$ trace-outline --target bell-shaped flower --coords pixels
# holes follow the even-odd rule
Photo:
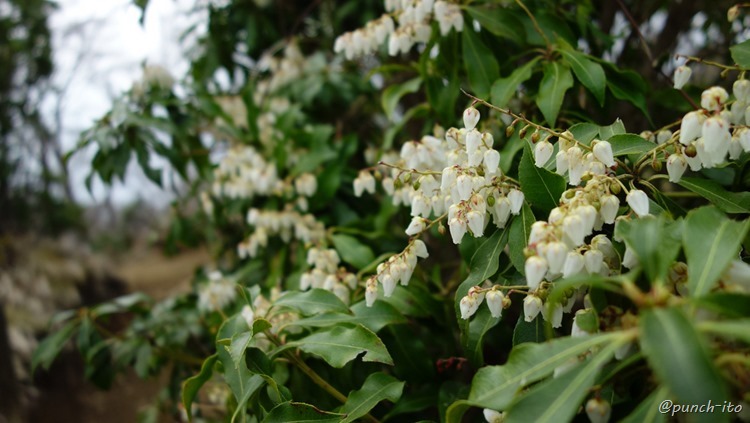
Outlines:
[[[685,158],[682,154],[674,154],[669,156],[667,160],[667,170],[669,177],[669,181],[674,183],[678,183],[683,175],[687,168],[688,164]]]
[[[626,199],[627,203],[636,214],[637,216],[641,217],[645,216],[649,214],[649,202],[648,197],[645,192],[640,190],[634,189],[627,194]]]
[[[524,300],[524,314],[526,322],[530,322],[534,320],[541,311],[543,307],[542,299],[535,295],[531,294],[526,296]]]
[[[567,256],[568,250],[564,243],[556,241],[547,244],[546,252],[545,256],[549,267],[549,272],[552,274],[557,274],[561,273]]]
[[[718,86],[714,86],[706,90],[704,90],[701,96],[701,108],[711,111],[715,111],[720,110],[723,104],[727,101],[728,97],[727,91],[723,88]]]
[[[691,68],[685,65],[677,67],[675,71],[673,80],[675,89],[681,89],[687,83],[691,76],[692,72]]]
[[[584,241],[586,234],[583,219],[579,216],[574,214],[570,214],[564,218],[562,223],[563,239],[573,247],[580,246]]]
[[[460,244],[461,241],[467,230],[467,222],[459,217],[458,216],[450,219],[448,223],[453,243],[456,244]]]
[[[705,145],[705,151],[710,154],[712,154],[716,151],[724,148],[724,145],[728,145],[731,139],[731,135],[729,129],[729,123],[721,117],[711,117],[706,119],[702,127],[702,135]]]
[[[681,121],[680,132],[680,143],[687,146],[691,142],[700,137],[702,132],[702,128],[705,117],[700,111],[693,111],[686,114]]]
[[[456,182],[457,189],[459,196],[459,201],[464,201],[469,199],[471,195],[473,187],[473,181],[471,175],[463,174],[458,176]]]
[[[413,245],[414,251],[417,257],[424,258],[430,257],[425,244],[422,240],[417,239],[418,240],[414,240]]]
[[[554,146],[550,142],[545,139],[535,145],[534,152],[535,163],[536,167],[543,167],[548,162],[554,151]]]
[[[583,270],[585,265],[583,256],[579,252],[575,251],[570,251],[567,255],[563,269],[563,277],[568,278],[574,276],[578,274]]]
[[[483,413],[484,417],[487,423],[503,423],[505,419],[505,412],[502,413],[495,410],[484,408]]]
[[[492,149],[488,149],[484,154],[484,161],[483,159],[485,169],[485,173],[489,175],[493,175],[497,173],[499,168],[500,157],[500,153],[496,150]]]
[[[569,162],[567,154],[565,151],[559,151],[556,155],[556,173],[560,175],[564,175],[569,169]]]
[[[585,409],[586,413],[591,423],[605,423],[609,422],[611,414],[611,406],[609,402],[602,398],[593,398],[586,402]]]
[[[408,236],[413,236],[423,231],[426,227],[426,219],[419,216],[414,216],[411,221],[405,232]]]
[[[501,291],[495,290],[491,290],[486,293],[485,299],[488,307],[492,316],[493,317],[497,318],[501,317],[503,309],[503,304],[504,296]]]
[[[584,264],[586,271],[590,274],[595,275],[600,273],[604,264],[603,260],[604,256],[602,252],[594,249],[590,249],[583,254],[584,260]]]
[[[480,118],[480,114],[478,110],[474,107],[470,107],[464,110],[463,117],[464,126],[468,131],[473,130],[476,126]]]
[[[600,210],[599,212],[602,219],[606,224],[610,224],[614,223],[616,217],[618,212],[620,203],[619,199],[615,196],[611,194],[604,194],[600,199]]]
[[[749,103],[750,101],[750,81],[745,79],[741,79],[734,82],[733,87],[733,93],[737,100],[742,102]]]
[[[480,148],[482,136],[480,132],[475,129],[472,129],[466,133],[465,139],[466,153],[470,157],[477,152]]]
[[[615,163],[611,144],[606,141],[596,141],[595,139],[595,143],[592,150],[595,157],[607,167],[612,167],[617,163]]]
[[[526,259],[524,268],[526,277],[527,284],[530,290],[534,291],[538,288],[548,269],[548,265],[546,260],[539,256],[535,255],[529,257]]]
[[[483,235],[485,225],[484,224],[484,220],[485,214],[475,210],[470,210],[466,215],[468,223],[468,227],[471,231],[474,237],[482,237]]]
[[[563,309],[563,305],[560,303],[556,303],[550,308],[545,304],[542,309],[541,312],[544,320],[550,322],[553,328],[558,328],[562,325]]]
[[[524,202],[524,193],[517,189],[513,189],[508,193],[507,197],[510,202],[510,210],[513,215],[517,215],[519,214]]]

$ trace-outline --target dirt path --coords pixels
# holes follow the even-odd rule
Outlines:
[[[71,358],[72,363],[60,363],[66,367],[55,373],[58,380],[47,381],[51,386],[44,390],[43,398],[35,409],[30,410],[29,422],[130,423],[139,421],[138,414],[153,403],[159,393],[168,382],[168,372],[164,371],[158,378],[146,380],[139,379],[132,370],[118,376],[110,390],[104,391],[98,389],[83,379],[82,363]],[[166,257],[155,249],[145,249],[130,253],[119,261],[113,274],[125,282],[129,292],[141,291],[158,300],[189,291],[191,278],[196,268],[210,263],[210,257],[205,250],[188,251],[173,257]],[[161,416],[160,421],[171,421],[170,416]]]

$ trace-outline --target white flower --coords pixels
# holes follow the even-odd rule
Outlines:
[[[473,187],[473,182],[471,176],[466,174],[462,174],[457,177],[456,184],[459,196],[460,201],[468,200],[471,195]]]
[[[471,295],[467,295],[460,300],[459,307],[461,315],[461,318],[465,320],[470,318],[478,309],[481,303],[475,296]]]
[[[545,139],[535,145],[534,151],[535,165],[541,168],[548,162],[554,151],[554,146],[550,142]]]
[[[543,307],[542,300],[537,296],[532,294],[525,297],[524,302],[524,313],[526,322],[530,322],[534,320],[541,311]]]
[[[375,180],[373,176],[370,172],[364,170],[359,172],[353,183],[354,193],[356,197],[360,197],[365,191],[371,194],[375,194]]]
[[[583,219],[579,216],[574,214],[570,214],[564,218],[562,224],[562,228],[564,239],[575,247],[580,246],[584,241],[586,234]]]
[[[547,244],[546,255],[547,262],[549,267],[549,272],[552,274],[556,274],[561,273],[567,256],[568,250],[564,243],[555,241]]]
[[[482,136],[480,132],[475,129],[472,129],[466,133],[465,138],[466,154],[471,158],[475,153],[479,151],[481,143]]]
[[[505,419],[504,414],[499,412],[495,410],[484,408],[483,413],[484,417],[487,423],[503,423],[504,419]]]
[[[413,236],[425,230],[426,224],[426,219],[419,216],[412,217],[409,227],[405,230],[406,235]]]
[[[681,89],[688,81],[691,75],[692,71],[688,66],[683,65],[678,67],[675,71],[674,76],[674,89]]]
[[[661,130],[656,134],[656,138],[657,144],[661,145],[670,140],[673,134],[672,131],[668,130]]]
[[[413,242],[414,252],[416,256],[421,258],[425,258],[429,257],[429,254],[426,247],[425,243],[421,240],[418,239]]]
[[[639,265],[639,261],[637,256],[632,249],[626,246],[622,261],[622,265],[626,268],[631,269]]]
[[[468,227],[471,231],[474,237],[482,237],[484,230],[484,218],[485,214],[474,210],[470,210],[466,215],[468,223]]]
[[[633,189],[627,194],[626,199],[627,203],[636,214],[640,217],[645,216],[649,214],[649,202],[648,197],[645,192],[637,189]]]
[[[510,202],[510,210],[512,214],[517,215],[519,214],[524,202],[524,193],[517,189],[513,189],[508,193],[507,197]]]
[[[731,139],[731,135],[729,131],[729,123],[722,118],[718,117],[712,117],[705,120],[702,127],[702,135],[705,145],[705,151],[714,157],[715,152],[728,149],[728,145]]]
[[[465,128],[469,131],[475,128],[480,118],[480,114],[478,110],[474,107],[470,107],[464,110],[463,116],[463,120]]]
[[[504,296],[501,291],[492,290],[487,292],[485,298],[492,317],[499,318],[501,317],[503,309],[503,302]]]
[[[563,307],[561,303],[556,303],[552,306],[552,310],[549,310],[549,307],[545,304],[541,311],[544,320],[550,322],[553,328],[559,328],[562,323],[563,311]]]
[[[746,290],[750,290],[750,265],[747,264],[740,260],[733,260],[724,273],[722,277],[723,281],[731,285],[736,285],[743,288]]]
[[[564,175],[569,169],[569,162],[567,154],[565,151],[559,151],[556,156],[556,173],[560,175]]]
[[[746,103],[750,102],[750,81],[743,79],[735,81],[733,85],[733,93],[737,100]]]
[[[537,255],[526,258],[524,270],[525,270],[527,284],[532,292],[536,290],[539,286],[545,275],[548,269],[547,261],[543,258]]]
[[[705,116],[699,111],[693,111],[686,114],[681,121],[680,132],[680,143],[687,146],[692,141],[700,137],[702,132],[702,127]]]
[[[744,150],[740,142],[740,136],[733,136],[730,142],[729,147],[729,156],[730,160],[738,160]]]
[[[317,189],[317,181],[314,175],[309,173],[304,173],[297,177],[294,182],[295,190],[301,195],[308,197],[312,197],[315,193]]]
[[[567,255],[565,263],[563,267],[563,277],[566,278],[577,275],[583,270],[584,266],[584,258],[579,252],[575,251],[570,251]]]
[[[501,197],[496,200],[494,207],[492,208],[493,218],[494,222],[498,228],[503,228],[507,222],[509,218],[511,211],[511,204],[507,197]]]
[[[596,141],[595,139],[595,143],[593,146],[593,153],[597,160],[598,160],[608,167],[611,167],[615,165],[612,148],[610,143],[606,141]]]
[[[584,264],[586,269],[588,273],[594,275],[599,274],[604,264],[603,260],[605,255],[600,251],[591,249],[585,252],[583,256],[584,258]]]
[[[726,102],[728,98],[728,94],[726,90],[721,87],[715,86],[703,91],[701,98],[701,107],[707,110],[712,111],[716,111],[720,110],[721,106]]]
[[[500,153],[493,149],[488,149],[484,154],[484,160],[483,160],[485,168],[486,174],[493,175],[497,173],[499,167],[500,157]]]
[[[688,164],[683,155],[679,154],[674,154],[669,156],[667,160],[667,170],[669,177],[669,181],[674,183],[678,183],[683,175],[687,168]]]
[[[616,217],[618,212],[620,203],[618,198],[611,194],[604,194],[600,199],[600,215],[605,224],[610,224],[614,223]]]
[[[601,398],[592,398],[586,403],[585,410],[588,417],[591,423],[606,423],[609,421],[611,413],[611,407],[608,401]]]
[[[365,298],[367,307],[371,307],[374,303],[377,298],[377,286],[374,278],[370,278],[366,284]]]
[[[381,284],[383,285],[384,295],[386,297],[390,297],[395,290],[397,281],[390,272],[386,271],[380,278]]]
[[[454,219],[450,219],[448,223],[453,243],[456,244],[460,244],[461,241],[467,230],[467,222],[457,217],[452,218]]]

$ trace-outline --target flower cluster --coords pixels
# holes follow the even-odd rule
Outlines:
[[[214,180],[212,191],[215,196],[220,197],[250,199],[258,195],[269,195],[282,192],[283,183],[279,178],[276,166],[268,161],[253,147],[237,145],[232,147],[221,160],[214,171]]]
[[[198,293],[198,309],[206,311],[217,311],[221,310],[232,302],[233,302],[237,295],[236,284],[234,281],[226,277],[220,271],[213,271],[208,274],[208,282],[200,286]]]
[[[445,1],[423,0],[385,0],[385,7],[388,12],[377,19],[367,23],[364,27],[341,35],[335,40],[334,49],[335,53],[343,53],[347,59],[351,59],[375,52],[388,38],[388,53],[392,56],[407,52],[417,43],[427,43],[432,35],[432,20],[437,21],[442,36],[446,36],[453,28],[459,33],[463,30],[464,20],[459,6]]]
[[[369,278],[366,282],[366,303],[368,307],[372,306],[377,298],[378,292],[377,283],[380,282],[383,287],[384,295],[389,298],[395,289],[398,282],[407,287],[417,263],[417,258],[427,258],[429,255],[426,246],[423,241],[414,238],[402,252],[391,257],[385,262],[379,264],[377,268],[377,273]]]
[[[347,271],[344,267],[339,267],[340,259],[336,251],[332,249],[321,249],[313,247],[307,252],[307,263],[313,267],[310,271],[303,273],[300,280],[300,290],[306,290],[310,288],[321,288],[332,292],[342,300],[346,304],[350,304],[350,292],[356,289],[358,280],[355,275]]]
[[[237,249],[239,258],[254,257],[258,254],[258,248],[267,246],[269,236],[279,236],[284,242],[288,242],[293,238],[307,243],[321,241],[325,236],[325,226],[310,214],[302,214],[296,211],[290,203],[283,211],[265,210],[251,208],[247,215],[247,222],[254,226],[254,230],[249,237],[238,245]]]

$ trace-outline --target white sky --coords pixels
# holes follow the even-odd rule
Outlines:
[[[186,0],[150,0],[143,28],[139,23],[140,11],[130,0],[61,0],[57,11],[51,16],[50,25],[53,32],[56,73],[54,77],[55,86],[64,86],[69,79],[70,83],[62,104],[62,137],[64,150],[68,151],[74,147],[81,131],[88,128],[111,107],[112,100],[130,87],[141,75],[141,62],[163,66],[179,79],[185,74],[188,67],[178,40],[181,34],[198,16],[188,16],[185,11],[197,2]],[[171,198],[149,181],[132,162],[124,184],[117,183],[110,190],[114,204],[124,205],[140,197],[165,205]],[[83,182],[90,169],[89,163],[95,152],[90,151],[75,155],[69,164],[76,199],[85,203],[98,203],[105,197],[107,190],[101,183],[94,183],[94,197],[87,192]],[[52,111],[53,105],[51,100],[45,106],[49,115]]]

